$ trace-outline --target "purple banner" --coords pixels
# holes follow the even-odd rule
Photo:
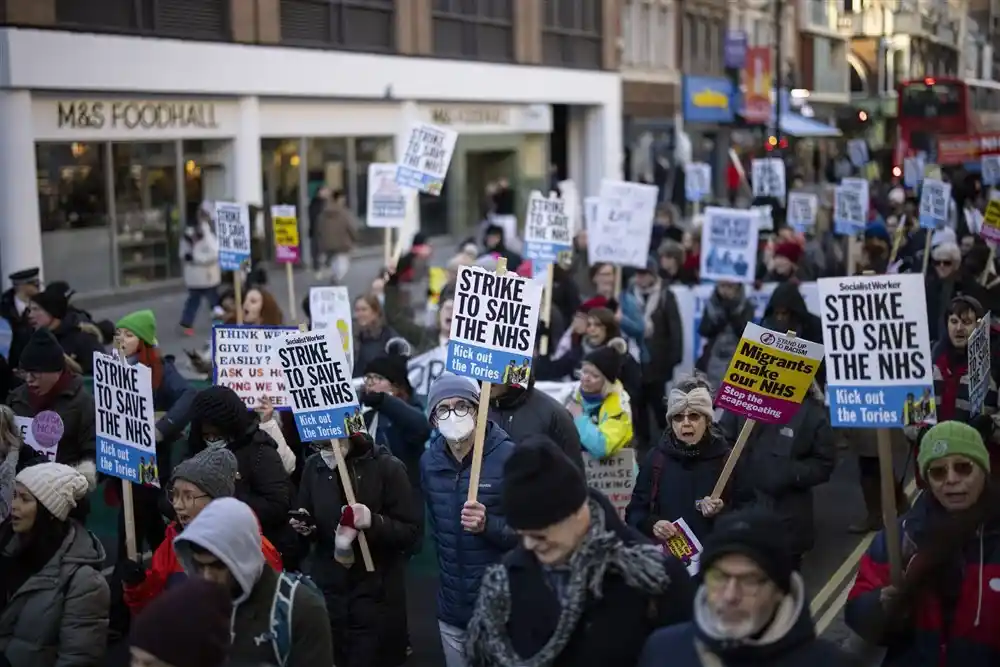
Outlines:
[[[741,69],[745,66],[746,56],[748,45],[748,41],[746,32],[741,30],[727,30],[724,47],[724,64],[726,68]]]

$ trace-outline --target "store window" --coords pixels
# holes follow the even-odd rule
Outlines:
[[[114,225],[118,256],[119,286],[124,287],[180,276],[180,265],[177,254],[182,221],[179,205],[177,150],[176,142],[156,143],[115,143],[111,146],[114,200]]]
[[[300,235],[300,245],[302,236],[307,233],[310,227],[308,216],[308,207],[303,212],[300,199],[300,179],[302,166],[299,139],[263,139],[261,162],[263,168],[265,236],[267,240],[265,256],[273,259],[275,250],[270,210],[273,205],[291,205],[297,208]]]
[[[108,226],[107,186],[103,145],[98,143],[38,143],[36,148],[37,174],[41,230],[47,232],[75,230]]]
[[[184,163],[183,174],[183,220],[192,222],[197,219],[197,210],[203,201],[230,200],[232,196],[225,165],[229,162],[229,154],[232,149],[232,142],[228,140],[190,140],[182,142],[182,154]]]
[[[374,229],[368,228],[366,223],[367,209],[367,175],[369,165],[375,163],[394,163],[394,139],[390,137],[362,137],[354,139],[355,173],[355,178],[357,202],[355,209],[363,230],[361,237],[361,243],[368,245],[374,245],[384,242],[384,231],[380,229]]]
[[[373,51],[393,51],[395,47],[395,12],[393,0],[281,0],[280,9],[281,38],[283,43]]]
[[[229,0],[55,0],[55,16],[57,25],[101,31],[136,33],[195,39],[229,40]]]
[[[466,0],[435,0],[432,12],[434,53],[440,56],[490,61],[514,62],[514,25],[513,0],[497,0],[470,3]]]
[[[603,3],[599,0],[547,0],[545,4],[543,32],[543,63],[549,65],[595,69],[602,69],[602,37],[603,31],[602,8]]]

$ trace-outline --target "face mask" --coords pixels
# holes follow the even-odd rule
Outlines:
[[[224,439],[209,439],[205,438],[203,442],[208,450],[216,450],[224,448],[227,446],[227,441]]]
[[[444,438],[450,442],[459,442],[465,440],[475,430],[475,420],[471,413],[462,417],[458,417],[453,414],[443,420],[438,420],[437,428]]]
[[[322,459],[327,466],[330,470],[335,470],[337,466],[337,462],[335,453],[331,450],[321,450],[320,453]]]

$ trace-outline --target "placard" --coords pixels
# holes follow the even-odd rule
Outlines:
[[[236,203],[226,202],[215,202],[215,224],[219,247],[219,266],[224,271],[239,271],[245,262],[249,262],[251,255],[251,231],[248,207]]]
[[[609,500],[624,521],[625,511],[631,499],[635,482],[635,451],[631,448],[624,448],[611,455],[602,459],[596,458],[583,451],[586,477],[588,486],[599,491]]]
[[[814,228],[819,205],[818,196],[813,193],[794,191],[788,195],[786,219],[789,225],[798,232],[805,233]]]
[[[932,178],[926,178],[923,182],[919,207],[920,228],[933,229],[943,228],[948,223],[948,212],[951,199],[951,184]]]
[[[698,538],[683,518],[678,518],[673,524],[679,533],[668,540],[662,547],[665,554],[673,556],[684,563],[690,576],[694,576],[698,574],[700,566],[700,559],[703,547]]]
[[[525,257],[533,262],[534,268],[537,274],[548,265],[556,262],[559,254],[572,249],[573,230],[571,212],[565,199],[551,195],[547,197],[537,190],[530,193],[525,225]]]
[[[296,332],[274,340],[275,356],[286,380],[293,415],[302,442],[347,438],[352,433],[368,432],[351,378],[350,368],[340,340],[335,332],[326,330],[306,333]]]
[[[658,190],[656,186],[603,179],[601,185],[597,214],[592,225],[588,229],[588,259],[590,266],[602,262],[642,269],[646,268],[650,251],[650,240],[657,204]]]
[[[309,296],[311,331],[336,330],[343,344],[343,348],[349,362],[353,367],[354,353],[353,324],[353,310],[347,287],[343,286],[310,287]],[[351,369],[361,373],[364,369]]]
[[[867,143],[864,139],[853,139],[848,141],[847,146],[849,158],[851,162],[855,167],[860,168],[869,162],[869,153]]]
[[[456,293],[446,365],[447,371],[479,381],[527,387],[531,370],[543,286],[540,282],[524,278],[512,273],[498,275],[480,267],[460,266],[458,272]]]
[[[769,330],[751,322],[746,326],[715,399],[715,406],[755,421],[772,424],[786,424],[796,415],[817,372],[823,357],[823,346],[801,338],[791,338],[785,334]]]
[[[969,389],[970,416],[975,416],[982,413],[985,400],[990,384],[991,356],[990,325],[992,318],[991,312],[987,312],[978,322],[967,342],[968,385]]]
[[[870,183],[864,178],[848,177],[841,179],[840,186],[854,190],[860,193],[863,208],[866,220],[870,206]]]
[[[981,176],[983,185],[988,186],[1000,185],[1000,155],[981,155]]]
[[[863,232],[866,223],[866,215],[861,193],[856,189],[842,185],[834,188],[834,232],[841,235],[850,236]]]
[[[992,243],[1000,243],[1000,199],[991,198],[987,204],[983,218],[983,224],[979,235],[985,240]]]
[[[750,284],[756,281],[759,215],[753,211],[714,207],[708,207],[705,211],[700,262],[700,275],[702,280],[717,281],[725,281]]]
[[[96,410],[97,466],[99,472],[136,484],[159,487],[159,476],[156,456],[155,415],[152,386],[152,371],[143,364],[130,365],[117,356],[98,353],[94,354],[94,375],[93,396]]]
[[[773,212],[773,207],[770,205],[759,205],[755,206],[751,206],[750,210],[756,214],[758,218],[758,234],[763,231],[773,231],[774,227]]]
[[[599,206],[600,198],[595,196],[593,196],[584,198],[584,217],[585,229],[589,234],[595,223]]]
[[[712,194],[712,171],[710,164],[698,162],[685,165],[685,195],[688,202],[701,202]]]
[[[276,251],[275,258],[276,263],[297,263],[300,259],[300,243],[296,207],[292,205],[276,205],[271,207],[271,214]]]
[[[15,416],[15,424],[19,431],[23,442],[38,452],[45,455],[49,462],[56,462],[59,444],[65,432],[65,427],[62,419],[59,414],[50,410],[38,412],[35,418]]]
[[[905,158],[904,157],[903,172],[904,187],[911,189],[916,189],[924,177],[925,158],[921,155]]]
[[[783,201],[786,196],[786,173],[784,160],[778,158],[762,158],[751,160],[753,197],[773,197]]]
[[[417,190],[436,196],[440,194],[454,150],[457,139],[457,132],[449,129],[426,123],[418,122],[412,125],[409,132],[406,149],[397,166],[395,179],[400,186]]]
[[[262,397],[268,397],[275,409],[286,410],[291,407],[283,373],[273,356],[273,341],[291,332],[298,332],[296,327],[268,326],[214,326],[212,343],[213,355],[213,384],[228,387],[236,392],[250,409],[258,409]]]
[[[441,345],[410,359],[408,363],[408,378],[415,395],[424,400],[429,393],[430,387],[446,370],[448,348],[447,345]]]
[[[823,329],[831,425],[835,427],[868,428],[897,428],[932,420],[935,413],[930,348],[928,337],[924,277],[920,273],[889,276],[870,276],[825,278],[818,281]]]
[[[409,195],[396,181],[397,166],[395,164],[373,163],[368,166],[367,181],[367,199],[366,218],[367,226],[373,228],[394,228],[404,226],[407,215],[407,199]]]

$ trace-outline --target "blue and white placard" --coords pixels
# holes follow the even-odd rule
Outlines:
[[[401,186],[421,191],[435,196],[440,195],[457,140],[457,131],[418,121],[411,126],[405,152],[397,165],[396,182]]]
[[[861,192],[857,189],[842,185],[834,188],[834,207],[833,216],[835,233],[840,235],[851,236],[862,232],[866,223],[866,216],[865,207]]]
[[[704,281],[723,281],[750,284],[756,280],[759,215],[757,211],[716,207],[709,207],[705,210],[701,252],[700,275]]]
[[[142,364],[130,365],[117,355],[94,353],[94,394],[97,446],[97,467],[99,472],[139,485],[159,486],[156,455],[155,414],[150,367]]]
[[[712,194],[712,175],[711,166],[706,163],[690,163],[685,166],[685,195],[688,202],[701,202]]]
[[[533,262],[537,271],[557,261],[558,253],[571,250],[573,237],[572,218],[572,208],[567,201],[553,194],[547,197],[538,191],[533,191],[530,196],[525,224],[525,257]]]
[[[798,232],[804,233],[812,229],[815,225],[818,208],[818,194],[807,192],[793,191],[788,195],[786,219],[789,225]]]
[[[224,271],[239,271],[245,262],[249,262],[251,255],[251,233],[248,207],[236,203],[226,202],[215,202],[215,219],[219,250],[219,266]]]
[[[919,207],[919,220],[921,228],[934,229],[940,229],[948,223],[948,214],[952,187],[950,183],[946,183],[938,179],[926,178],[923,182]]]
[[[368,227],[377,228],[390,228],[404,225],[407,215],[407,199],[409,195],[395,180],[397,168],[396,164],[374,163],[369,165],[367,177],[367,198],[366,221]]]

